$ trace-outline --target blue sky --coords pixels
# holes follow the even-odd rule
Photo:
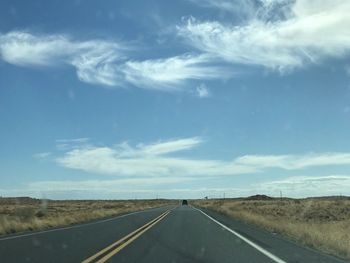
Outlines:
[[[231,1],[227,0],[131,1],[36,1],[26,3],[22,1],[1,1],[0,7],[0,196],[28,196],[64,199],[75,198],[186,198],[230,196],[245,196],[258,193],[278,196],[281,190],[285,196],[299,197],[323,195],[350,195],[350,102],[350,19],[348,15],[350,4],[345,1],[323,0],[245,0]]]

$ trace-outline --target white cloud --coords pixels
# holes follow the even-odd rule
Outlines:
[[[179,139],[175,140],[171,140],[163,142],[158,142],[153,144],[147,145],[141,144],[137,146],[137,151],[141,152],[142,154],[151,155],[161,155],[174,152],[190,149],[195,147],[202,143],[202,140],[198,137],[193,137],[191,138]]]
[[[211,198],[222,198],[224,192],[228,196],[238,196],[245,191],[244,190],[230,187],[193,187],[163,188],[163,186],[168,186],[174,183],[185,183],[191,181],[186,178],[182,178],[183,180],[173,179],[175,180],[163,180],[164,184],[158,184],[156,180],[152,188],[152,180],[142,181],[130,183],[119,182],[119,180],[99,181],[101,180],[79,181],[41,181],[30,183],[25,188],[9,189],[0,189],[0,192],[5,196],[11,196],[15,197],[22,196],[29,196],[37,198],[62,199],[123,199],[170,198],[174,199],[193,198],[202,198],[207,195]]]
[[[68,168],[80,170],[91,173],[120,176],[129,176],[160,177],[195,176],[205,177],[220,176],[225,176],[243,174],[261,173],[269,169],[274,168],[286,170],[300,170],[313,167],[346,165],[350,165],[350,153],[327,153],[311,154],[289,155],[251,155],[241,156],[229,161],[210,159],[196,159],[174,156],[171,154],[180,152],[184,150],[190,150],[204,143],[200,138],[196,137],[189,138],[177,139],[166,141],[160,141],[150,144],[139,144],[134,147],[125,142],[113,147],[97,147],[92,145],[82,144],[75,144],[66,147],[65,153],[60,157],[56,159],[58,164]]]
[[[56,142],[56,148],[59,150],[66,150],[73,149],[81,147],[81,145],[86,145],[89,141],[91,139],[84,137],[80,138],[70,139],[58,139],[54,142]]]
[[[260,168],[279,168],[287,170],[295,170],[302,169],[310,167],[322,166],[337,165],[350,165],[350,153],[323,153],[319,154],[315,154],[293,155],[249,155],[240,157],[236,159],[236,163],[253,167]]]
[[[26,32],[14,31],[6,34],[0,34],[0,58],[8,63],[25,67],[35,67],[68,65],[73,66],[76,70],[77,75],[80,80],[87,83],[102,85],[112,87],[124,87],[130,84],[141,88],[163,90],[172,90],[184,88],[186,81],[191,80],[221,78],[229,78],[224,69],[211,65],[212,59],[207,55],[199,55],[187,54],[167,58],[157,59],[149,59],[141,61],[133,60],[126,56],[130,51],[125,46],[115,42],[98,40],[78,41],[64,35],[36,35]]]
[[[160,185],[167,185],[171,184],[178,183],[188,182],[193,180],[193,178],[175,177],[155,177],[151,178],[136,178],[128,179],[106,180],[87,180],[73,181],[69,180],[63,181],[42,181],[32,182],[28,184],[28,188],[32,191],[96,191],[105,191],[122,192],[127,191],[127,192],[140,190],[155,189],[152,187],[156,187]]]
[[[240,174],[257,172],[255,168],[245,166],[228,161],[210,160],[200,160],[176,157],[168,156],[167,154],[185,150],[189,150],[199,145],[202,142],[198,137],[188,138],[155,143],[147,145],[143,144],[133,147],[126,143],[121,144],[114,147],[102,147],[84,146],[68,151],[61,157],[56,160],[61,165],[68,168],[81,170],[92,173],[122,176],[171,177],[178,176],[180,177],[185,176],[215,176]]]
[[[199,186],[196,182],[201,178],[185,177],[163,177],[143,178],[104,180],[86,180],[74,181],[70,180],[54,181],[38,181],[29,183],[22,189],[0,189],[0,192],[6,196],[17,196],[24,195],[42,198],[51,198],[68,199],[73,197],[78,198],[95,198],[99,199],[112,198],[156,198],[156,196],[164,198],[202,198],[207,195],[210,198],[222,198],[225,193],[225,197],[241,197],[259,194],[263,194],[278,197],[281,190],[284,197],[295,197],[297,198],[315,196],[350,195],[350,175],[327,175],[325,176],[297,176],[287,177],[279,180],[267,181],[263,183],[234,187],[227,185],[221,187],[207,186],[208,187]]]
[[[56,66],[66,64],[76,67],[78,78],[87,83],[100,84],[111,86],[118,85],[119,77],[115,64],[120,60],[124,49],[121,45],[114,42],[96,40],[84,41],[75,41],[64,35],[34,35],[27,32],[15,31],[0,35],[0,55],[3,60],[11,64],[28,67],[33,66]]]
[[[203,84],[201,84],[198,86],[197,86],[196,90],[198,97],[202,98],[206,98],[210,96],[210,94],[209,90],[206,85],[202,83]]]
[[[324,59],[342,57],[350,52],[350,18],[348,14],[350,10],[350,2],[339,0],[312,0],[276,1],[262,1],[263,5],[256,9],[255,15],[240,25],[223,24],[217,21],[207,21],[201,22],[194,19],[189,19],[186,25],[178,27],[179,33],[186,41],[199,50],[216,56],[228,62],[263,66],[271,69],[286,70],[303,66],[309,63],[319,63]],[[283,15],[271,18],[275,13],[283,13]],[[275,12],[270,12],[271,7]]]
[[[61,64],[80,48],[78,48],[65,37],[59,35],[43,37],[37,37],[25,32],[14,31],[4,35],[0,35],[0,47],[2,59],[9,63],[16,65],[25,66],[35,65],[40,66],[45,66],[54,64],[54,60]]]
[[[322,196],[333,195],[350,195],[350,175],[329,175],[327,176],[297,176],[289,177],[279,180],[267,182],[255,186],[256,191],[261,192],[278,195],[280,190],[284,195],[292,197]]]
[[[176,89],[182,86],[186,80],[192,79],[193,80],[224,78],[228,78],[227,72],[222,68],[209,65],[212,60],[213,59],[206,55],[192,55],[188,54],[188,55],[177,56],[169,58],[140,61],[127,61],[123,70],[127,81],[139,87],[142,87],[150,89],[164,89],[171,90]]]

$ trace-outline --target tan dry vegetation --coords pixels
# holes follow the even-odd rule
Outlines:
[[[293,240],[303,244],[343,258],[350,259],[350,199],[345,198],[315,199],[308,198],[308,199],[292,199],[252,200],[237,199],[215,200],[198,200],[191,203],[200,207],[216,211],[237,219],[262,227],[270,231],[279,233]]]
[[[19,232],[46,229],[54,227],[65,226],[89,221],[117,215],[119,214],[157,207],[174,203],[174,201],[164,200],[77,200],[62,201],[50,200],[42,200],[27,198],[0,198],[0,235],[15,233]]]

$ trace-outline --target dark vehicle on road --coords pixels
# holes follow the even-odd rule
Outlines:
[[[182,205],[188,205],[188,201],[186,200],[182,200]]]

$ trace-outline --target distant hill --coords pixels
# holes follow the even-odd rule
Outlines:
[[[244,199],[247,200],[273,200],[275,199],[266,195],[261,195],[257,194],[257,195],[250,196]]]

